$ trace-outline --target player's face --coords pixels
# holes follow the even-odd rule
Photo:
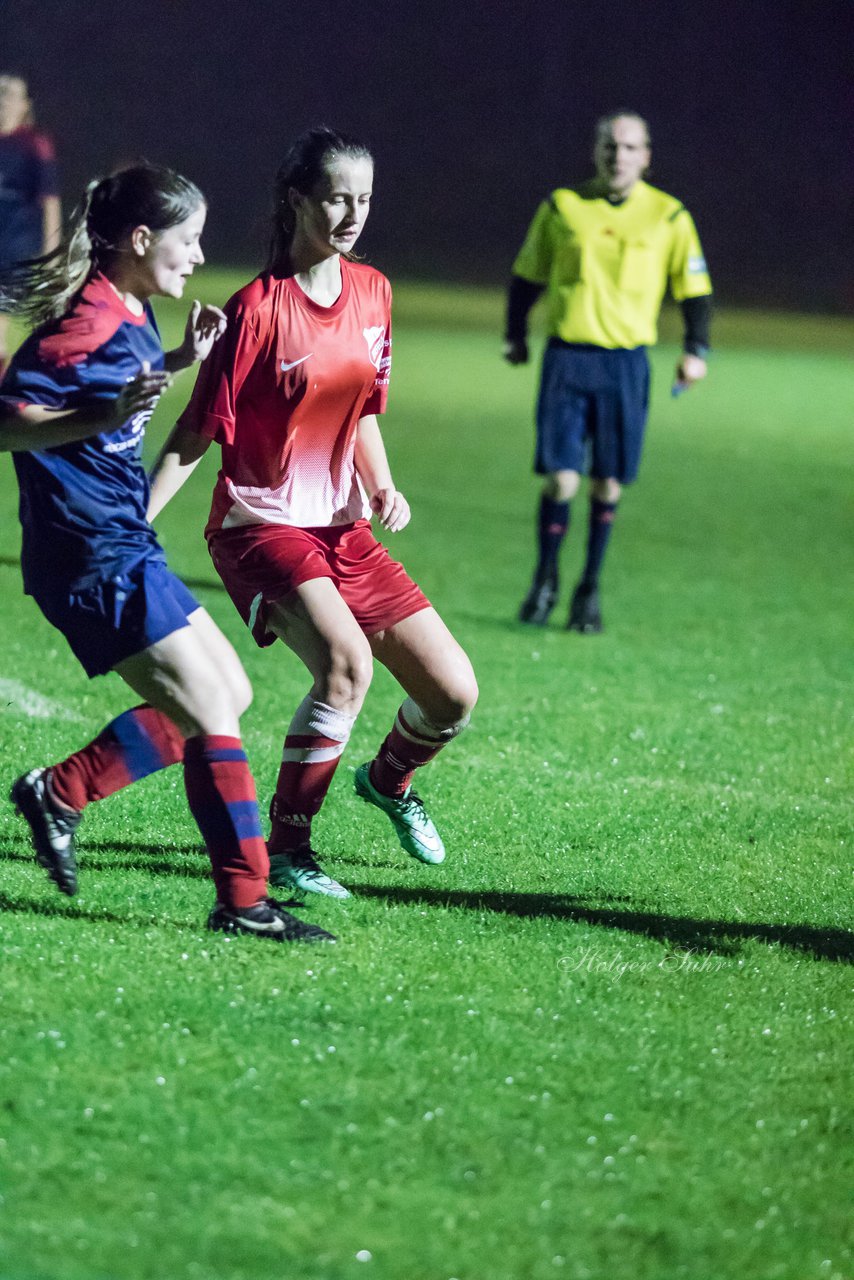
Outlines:
[[[596,140],[594,154],[597,176],[611,195],[622,197],[627,196],[635,184],[642,176],[649,164],[651,154],[645,124],[635,117],[627,116],[617,118],[601,128]]]
[[[0,79],[0,133],[9,133],[21,126],[27,119],[30,108],[30,103],[25,82],[18,77],[3,75]]]
[[[328,159],[324,167],[324,174],[309,196],[295,194],[294,204],[297,222],[297,234],[302,236],[325,257],[351,250],[355,245],[364,227],[369,212],[373,178],[373,164],[369,159],[343,156]]]
[[[145,283],[149,294],[179,298],[183,295],[186,280],[197,266],[205,260],[199,243],[206,217],[207,209],[203,204],[183,222],[165,230],[151,235],[140,258],[139,266],[145,277]]]

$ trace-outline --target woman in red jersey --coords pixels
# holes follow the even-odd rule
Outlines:
[[[222,462],[206,532],[211,555],[226,588],[260,647],[281,639],[305,663],[313,682],[288,727],[271,813],[271,883],[342,898],[348,891],[321,870],[311,846],[311,821],[319,810],[368,688],[375,656],[394,674],[407,696],[376,758],[356,769],[355,792],[388,815],[404,850],[423,863],[438,864],[446,856],[442,840],[411,785],[413,773],[465,727],[478,692],[469,660],[415,583],[371,534],[370,516],[389,532],[401,531],[410,519],[409,506],[392,479],[376,416],[385,408],[390,364],[390,286],[379,272],[354,260],[352,252],[368,217],[374,165],[366,146],[326,129],[313,129],[295,142],[276,177],[273,243],[267,269],[228,302],[228,331],[201,373],[192,399],[168,442],[152,476],[151,518],[166,504],[214,440],[222,449]]]

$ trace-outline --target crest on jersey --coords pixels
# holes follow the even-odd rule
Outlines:
[[[386,330],[383,326],[363,328],[363,335],[368,346],[369,358],[376,369],[380,370],[386,339]]]

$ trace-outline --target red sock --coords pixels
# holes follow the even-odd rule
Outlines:
[[[49,785],[52,796],[67,808],[80,811],[90,802],[102,799],[148,775],[178,762],[183,758],[184,738],[174,723],[162,713],[146,704],[125,712],[109,723],[93,741],[49,770]]]
[[[419,707],[410,697],[400,707],[392,729],[380,748],[370,768],[370,779],[375,788],[384,795],[398,797],[403,796],[411,784],[414,770],[432,760],[445,744],[458,735],[468,723],[468,715],[454,725],[443,727],[429,721]]]
[[[270,811],[272,826],[269,848],[271,854],[290,852],[310,845],[312,819],[319,812],[353,725],[355,719],[309,696],[301,703],[291,723],[284,743],[282,762]]]
[[[266,844],[262,835],[254,783],[240,739],[228,736],[202,735],[186,740],[184,752],[184,776],[188,802],[206,845],[219,901],[228,907],[241,908],[253,905],[266,897],[269,863]]]

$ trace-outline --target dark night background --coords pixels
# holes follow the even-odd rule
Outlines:
[[[341,0],[153,1],[137,6],[114,0],[0,0],[0,63],[29,79],[40,122],[58,141],[67,208],[91,176],[140,154],[182,168],[206,190],[211,206],[205,248],[211,261],[255,264],[263,252],[263,222],[271,180],[288,140],[308,124],[325,121],[367,139],[378,162],[374,212],[362,245],[372,262],[394,275],[502,283],[537,201],[553,187],[589,174],[592,120],[611,107],[631,107],[650,119],[654,146],[652,181],[684,200],[697,219],[719,296],[727,301],[841,312],[854,302],[851,232],[854,5],[848,0],[732,0],[574,3],[570,0],[507,0],[489,5],[437,0],[395,4]]]

